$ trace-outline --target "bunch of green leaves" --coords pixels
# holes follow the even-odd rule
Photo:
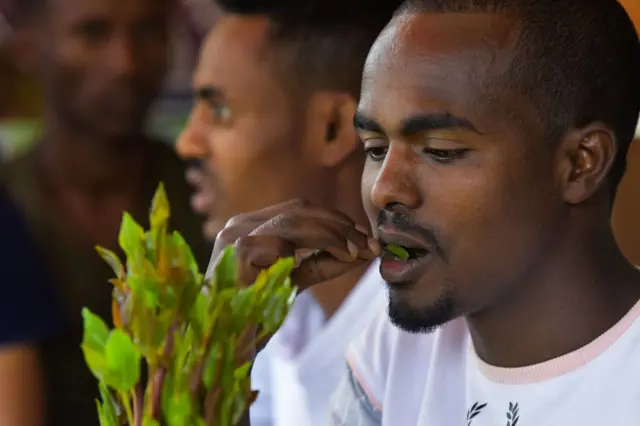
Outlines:
[[[169,426],[200,425],[232,426],[237,424],[255,399],[256,393],[251,390],[250,373],[251,363],[239,361],[254,358],[250,355],[257,343],[278,329],[290,308],[295,292],[289,277],[294,266],[293,258],[282,259],[261,273],[253,285],[243,286],[239,282],[234,251],[230,246],[225,250],[210,279],[204,280],[189,246],[178,232],[168,232],[170,209],[164,187],[160,185],[155,195],[150,214],[150,230],[145,232],[128,213],[124,214],[118,241],[126,256],[126,268],[115,253],[101,247],[97,248],[99,255],[114,269],[112,317],[114,328],[110,330],[105,321],[85,308],[82,313],[84,320],[84,333],[82,347],[87,365],[98,381],[101,397],[97,407],[101,426]]]

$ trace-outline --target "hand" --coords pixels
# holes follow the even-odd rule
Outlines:
[[[274,264],[279,258],[292,256],[296,257],[296,266],[292,274],[292,281],[301,291],[315,284],[328,281],[368,262],[380,253],[379,243],[369,236],[366,230],[358,225],[346,215],[338,211],[314,205],[302,200],[293,200],[257,211],[236,216],[229,221],[217,237],[207,273],[209,278],[223,251],[228,245],[234,245],[238,260],[239,276],[242,282],[251,283],[256,279],[260,271]]]

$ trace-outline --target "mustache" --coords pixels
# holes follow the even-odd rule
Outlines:
[[[393,210],[385,209],[380,211],[377,221],[377,227],[389,226],[393,227],[402,232],[409,234],[413,234],[417,236],[429,245],[445,260],[445,254],[443,250],[436,230],[424,227],[417,222],[414,217],[407,212],[400,210]]]

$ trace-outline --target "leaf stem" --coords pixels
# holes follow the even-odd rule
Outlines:
[[[128,422],[131,425],[135,425],[134,420],[134,418],[131,405],[131,401],[128,393],[124,392],[118,392],[119,395],[122,402],[124,406]]]

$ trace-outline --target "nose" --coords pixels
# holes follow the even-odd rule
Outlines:
[[[371,199],[376,208],[381,210],[392,204],[400,204],[412,209],[417,208],[422,203],[422,199],[417,180],[417,175],[416,171],[417,161],[416,154],[409,144],[391,142],[382,165],[378,173],[371,190]]]
[[[197,107],[196,105],[190,116],[187,124],[179,136],[176,145],[176,149],[179,156],[186,160],[193,159],[198,159],[207,156],[208,152],[206,140],[202,126],[199,122],[197,115]]]
[[[134,43],[126,37],[113,37],[109,46],[107,63],[115,76],[122,77],[128,77],[135,74],[137,70],[136,51],[135,53]]]

